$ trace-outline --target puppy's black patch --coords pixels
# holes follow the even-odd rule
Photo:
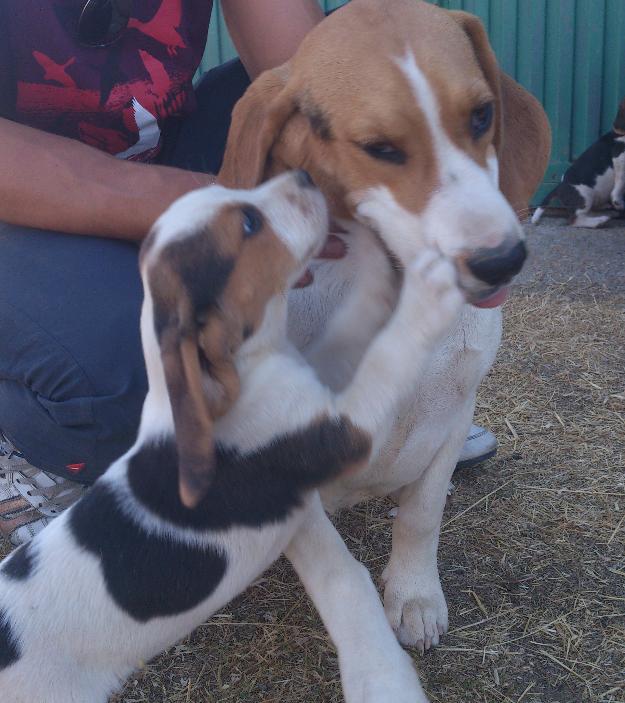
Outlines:
[[[194,510],[188,509],[181,503],[178,492],[178,455],[173,437],[160,444],[143,446],[129,461],[128,476],[130,485],[138,500],[144,504],[155,514],[177,525],[191,528],[223,530],[233,526],[258,527],[285,519],[291,510],[300,505],[303,493],[334,477],[347,466],[363,461],[368,457],[371,445],[370,438],[353,426],[348,418],[323,418],[306,428],[277,437],[269,444],[248,454],[242,454],[234,449],[217,445],[215,453],[215,474],[208,493]]]
[[[15,638],[6,612],[0,608],[0,670],[5,668],[18,661],[21,655],[19,646]]]
[[[113,490],[105,484],[97,483],[71,511],[70,529],[80,545],[99,559],[108,591],[116,604],[137,621],[144,622],[156,617],[175,615],[193,608],[210,595],[220,582],[226,570],[227,559],[221,551],[208,545],[196,547],[166,537],[148,533],[121,510]],[[159,458],[148,471],[157,470]],[[177,496],[177,485],[173,489]]]
[[[5,561],[0,569],[3,575],[15,580],[26,580],[31,574],[34,567],[34,558],[32,541],[18,547]]]
[[[614,157],[622,153],[624,145],[616,140],[620,136],[611,131],[602,136],[579,156],[566,171],[563,177],[563,183],[568,183],[572,185],[586,185],[594,188],[598,177],[612,167]]]

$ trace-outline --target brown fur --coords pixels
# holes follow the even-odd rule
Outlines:
[[[466,13],[445,11],[419,0],[395,0],[381,4],[378,0],[354,0],[323,22],[307,36],[294,58],[282,67],[262,74],[237,104],[219,180],[227,186],[249,187],[280,171],[296,167],[307,169],[328,199],[333,216],[352,215],[353,202],[349,196],[372,186],[385,184],[400,204],[416,213],[422,209],[438,180],[428,127],[400,70],[391,61],[404,53],[403,46],[409,46],[436,93],[441,109],[442,123],[451,140],[483,166],[490,143],[494,145],[499,156],[502,190],[517,212],[524,212],[545,171],[550,153],[550,127],[541,105],[526,91],[500,71],[480,20]],[[475,143],[467,129],[471,110],[490,99],[496,102],[495,126]],[[408,152],[408,162],[401,167],[372,159],[358,146],[368,142],[389,142]]]

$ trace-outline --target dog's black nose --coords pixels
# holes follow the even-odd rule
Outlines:
[[[306,170],[300,169],[296,171],[295,175],[297,183],[302,187],[314,187],[315,185],[309,173]]]
[[[493,286],[507,283],[520,271],[527,256],[527,249],[523,241],[519,241],[511,247],[508,242],[493,248],[477,250],[466,262],[469,269],[475,277]]]

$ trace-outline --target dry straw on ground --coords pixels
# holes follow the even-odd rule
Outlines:
[[[625,284],[592,276],[592,262],[572,278],[547,276],[546,269],[562,269],[561,251],[573,268],[579,259],[575,246],[593,247],[594,235],[554,234],[562,244],[558,251],[535,242],[545,261],[535,260],[532,281],[521,286],[506,307],[504,340],[496,366],[479,393],[478,420],[495,430],[500,440],[500,454],[481,468],[458,475],[445,513],[440,552],[441,576],[450,607],[450,630],[439,648],[415,660],[427,692],[434,703],[625,703]],[[133,677],[115,701],[121,703],[341,702],[335,653],[318,618],[289,565],[282,561],[237,601]],[[378,577],[390,552],[389,501],[373,501],[338,516],[337,525],[353,553]],[[613,239],[620,255],[625,251],[625,231]]]

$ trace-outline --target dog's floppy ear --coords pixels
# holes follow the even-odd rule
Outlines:
[[[262,181],[268,155],[282,128],[295,108],[295,101],[287,85],[288,63],[277,68],[262,73],[251,85],[234,107],[223,163],[218,176],[218,183],[227,187],[238,188],[252,188]]]
[[[181,332],[177,324],[173,324],[162,330],[160,339],[161,357],[173,416],[178,457],[179,491],[182,503],[189,508],[194,508],[206,493],[214,476],[213,418],[204,395],[197,342],[194,336]]]
[[[548,119],[542,106],[535,97],[499,68],[484,27],[477,17],[461,11],[451,11],[454,18],[462,27],[472,43],[479,64],[497,99],[494,144],[499,163],[499,187],[519,217],[523,218],[527,213],[530,200],[541,182],[549,162],[551,150],[551,131]]]
[[[471,42],[479,65],[495,97],[495,134],[493,143],[498,154],[503,142],[503,110],[500,78],[501,74],[496,57],[490,43],[484,26],[479,18],[474,15],[461,11],[451,11],[450,13],[463,29]]]
[[[197,311],[185,283],[168,267],[152,272],[151,281],[154,311],[154,321],[166,383],[172,411],[178,456],[179,490],[181,501],[187,508],[195,508],[206,494],[213,479],[215,467],[213,429],[214,421],[228,410],[237,398],[239,390],[239,379],[232,356],[241,342],[241,333],[235,335],[236,325],[227,323],[217,304],[204,311]]]

